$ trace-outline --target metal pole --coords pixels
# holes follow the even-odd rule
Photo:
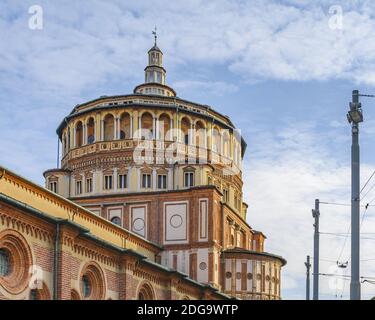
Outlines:
[[[310,300],[310,271],[311,265],[310,261],[310,257],[308,254],[307,259],[306,263],[305,261],[306,271],[306,300]]]
[[[315,199],[315,208],[312,212],[315,219],[314,224],[314,244],[313,271],[313,300],[319,300],[319,219],[320,215],[319,206],[319,199]]]
[[[360,289],[360,196],[360,160],[359,137],[359,123],[352,121],[352,136],[351,159],[351,183],[352,187],[351,194],[351,272],[350,295],[350,300],[360,300],[361,296]],[[357,89],[352,92],[352,101],[357,107],[359,103],[359,93]]]

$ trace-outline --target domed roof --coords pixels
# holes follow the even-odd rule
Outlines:
[[[162,52],[158,46],[156,44],[155,42],[155,44],[148,52],[148,53],[152,51],[157,51],[161,53],[162,53]]]

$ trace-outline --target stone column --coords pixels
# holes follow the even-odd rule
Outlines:
[[[132,140],[133,136],[133,114],[131,114],[130,119],[130,137]]]
[[[113,140],[117,140],[118,138],[118,120],[116,116],[115,115],[114,120],[113,136]]]
[[[174,129],[173,124],[173,120],[171,117],[170,122],[170,131],[167,138],[168,140],[172,140],[173,136],[172,131]]]
[[[75,148],[77,146],[76,143],[76,127],[73,127],[73,147]]]
[[[83,125],[83,145],[86,145],[87,143],[87,127],[86,123],[84,124]]]
[[[153,129],[152,127],[153,133],[153,140],[157,139],[156,138],[156,117],[153,117]]]
[[[102,118],[100,121],[101,126],[100,133],[101,138],[99,139],[102,141],[104,141],[104,121]]]
[[[160,124],[158,118],[155,118],[155,122],[156,124],[155,129],[156,127],[155,139],[159,140],[160,138]]]
[[[139,133],[138,134],[136,138],[140,139],[142,134],[141,132],[142,126],[141,120],[141,116],[138,116],[138,128],[137,128]]]

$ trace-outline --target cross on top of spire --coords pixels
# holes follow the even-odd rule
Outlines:
[[[157,46],[157,27],[155,26],[154,30],[152,32],[153,36],[154,34],[155,41],[154,45]]]

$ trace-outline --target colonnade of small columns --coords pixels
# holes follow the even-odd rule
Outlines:
[[[124,139],[136,139],[176,141],[190,145],[199,145],[199,147],[206,148],[233,160],[235,164],[239,165],[241,160],[241,145],[234,133],[233,130],[223,129],[213,120],[209,121],[199,118],[195,119],[181,112],[161,112],[155,113],[151,110],[133,111],[119,113],[101,112],[84,117],[79,118],[71,122],[64,130],[62,135],[63,155],[72,149],[100,141],[110,141]],[[148,129],[150,136],[145,136],[145,132],[140,129]],[[128,130],[128,136],[124,133]]]

